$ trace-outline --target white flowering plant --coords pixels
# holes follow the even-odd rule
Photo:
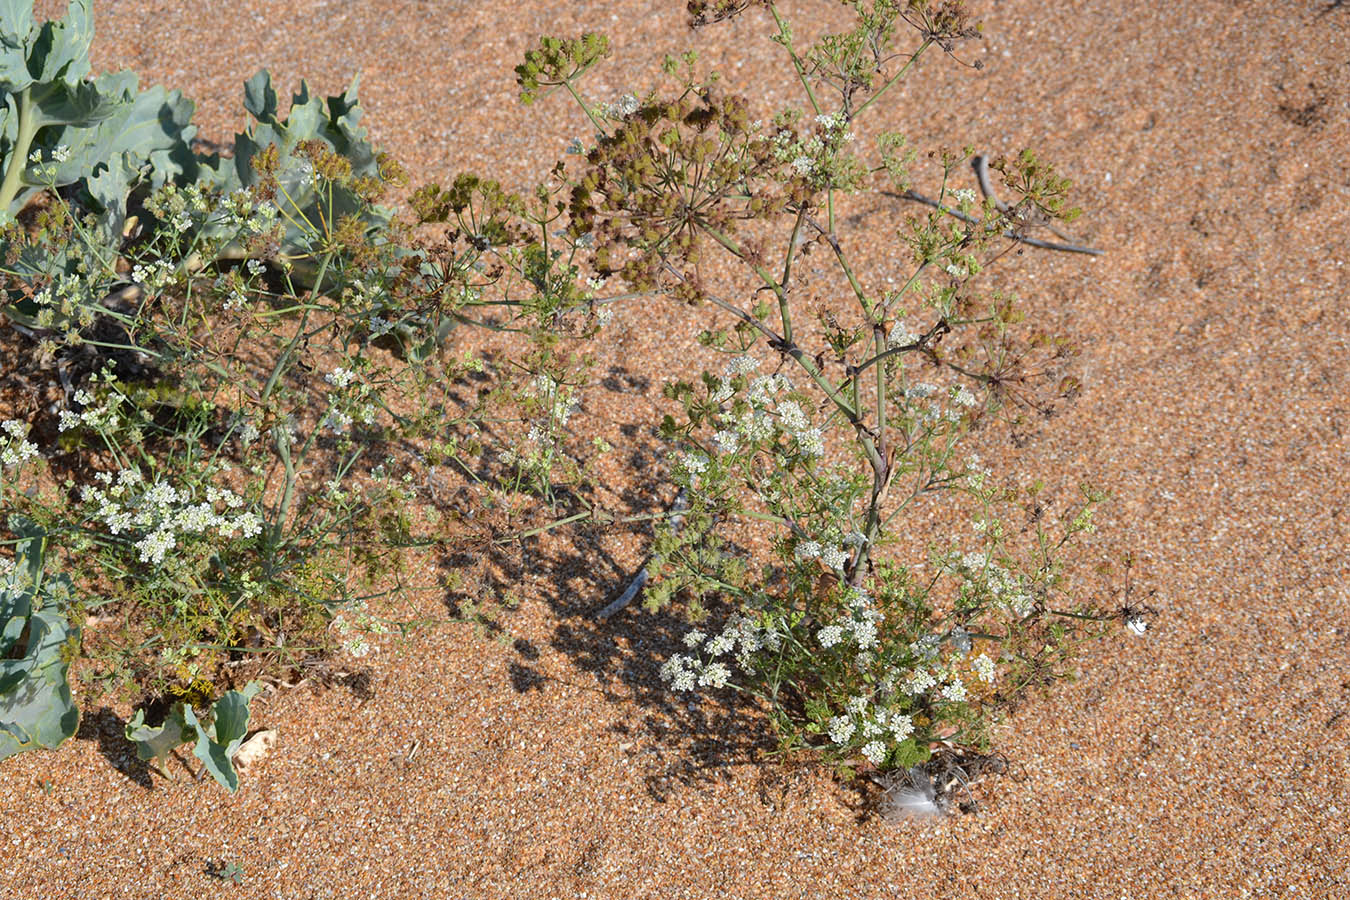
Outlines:
[[[285,119],[264,71],[247,84],[245,104],[256,122],[235,140],[233,157],[203,156],[189,147],[191,104],[172,94],[176,130],[118,183],[116,197],[71,187],[98,180],[87,146],[72,155],[56,125],[31,118],[32,163],[22,167],[23,188],[0,232],[1,315],[28,346],[25,356],[5,362],[57,387],[47,402],[0,427],[0,509],[21,513],[44,528],[100,628],[86,630],[83,674],[155,696],[203,683],[231,684],[264,671],[275,675],[311,654],[340,650],[363,657],[373,638],[395,626],[368,602],[398,589],[406,548],[436,543],[438,531],[413,540],[414,471],[451,463],[473,477],[484,448],[484,402],[499,400],[501,390],[457,408],[454,393],[466,375],[485,372],[484,360],[446,350],[450,330],[463,323],[525,333],[536,340],[535,356],[511,364],[524,440],[499,436],[517,455],[500,475],[504,484],[549,492],[556,469],[569,467],[565,431],[582,362],[561,350],[565,337],[592,334],[601,321],[593,293],[550,237],[547,185],[529,202],[471,174],[412,192],[409,216],[381,203],[407,180],[399,165],[365,141],[354,88],[325,101],[302,87]]]
[[[675,691],[734,689],[762,700],[787,748],[815,749],[839,764],[891,769],[914,766],[940,747],[984,747],[992,715],[1020,690],[1058,674],[1076,638],[1096,627],[1105,614],[1066,591],[1060,559],[1075,537],[1092,529],[1092,510],[1106,495],[1089,487],[1060,524],[1036,523],[1032,540],[1018,542],[999,516],[1036,492],[1012,489],[961,447],[974,428],[1001,419],[1015,424],[1075,393],[1069,342],[1023,333],[1013,300],[979,292],[978,276],[993,260],[1054,219],[1072,220],[1067,181],[1029,152],[976,167],[1001,172],[1009,203],[955,185],[973,150],[936,152],[938,189],[935,201],[911,189],[919,163],[902,134],[878,133],[872,157],[855,140],[868,112],[932,50],[956,56],[963,41],[979,33],[960,3],[919,1],[851,6],[855,27],[800,48],[777,2],[689,3],[696,27],[759,7],[766,11],[806,105],[755,118],[752,100],[723,91],[715,75],[697,78],[694,53],[666,63],[678,90],[604,107],[581,102],[597,133],[571,176],[569,233],[594,247],[589,259],[598,274],[646,295],[665,295],[708,311],[700,343],[728,357],[722,369],[665,387],[681,413],[666,416],[661,430],[677,447],[670,468],[689,505],[680,522],[658,528],[645,601],[653,610],[680,599],[698,626],[661,668],[660,677]],[[884,259],[854,257],[844,227],[848,197],[876,189],[928,204],[929,212],[902,222]],[[589,34],[572,42],[549,38],[517,69],[525,100],[559,84],[580,100],[576,82],[608,49],[603,40]],[[974,526],[966,540],[925,524],[939,496]],[[768,536],[773,552],[759,555],[736,549],[734,535]],[[906,24],[917,37],[909,49],[895,49]],[[725,618],[719,630],[705,624],[714,612]]]

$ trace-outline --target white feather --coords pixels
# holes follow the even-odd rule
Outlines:
[[[929,821],[944,815],[944,811],[938,804],[935,791],[930,778],[920,767],[913,767],[907,774],[906,778],[898,779],[889,786],[880,804],[880,813],[887,819],[893,821],[904,820]]]

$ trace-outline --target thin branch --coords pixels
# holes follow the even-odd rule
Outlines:
[[[1042,249],[1099,256],[1104,254],[1102,250],[1074,244],[1049,242],[1021,235],[1011,228],[1005,228],[1002,232],[1003,236],[1016,242]],[[939,210],[969,224],[980,224],[980,220],[945,205],[911,189],[902,193],[891,191],[881,191],[885,195],[917,202]]]

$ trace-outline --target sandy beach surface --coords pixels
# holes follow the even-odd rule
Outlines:
[[[1134,550],[1137,580],[1160,615],[1142,639],[1118,629],[1083,651],[1077,680],[1021,704],[996,733],[1012,774],[982,787],[980,812],[928,824],[891,824],[868,812],[865,796],[819,770],[756,761],[766,724],[754,716],[672,702],[655,676],[677,622],[632,609],[600,626],[592,619],[643,561],[649,532],[540,539],[504,570],[518,604],[493,636],[453,623],[381,645],[349,687],[271,692],[254,712],[280,739],[231,797],[211,784],[145,774],[119,736],[129,709],[85,697],[81,734],[55,753],[25,753],[0,768],[0,897],[22,900],[220,896],[288,898],[1125,898],[1350,897],[1350,485],[1350,5],[1322,0],[1126,3],[1121,0],[975,0],[985,33],[961,52],[979,71],[933,54],[878,115],[923,148],[969,144],[995,155],[1031,146],[1073,180],[1083,212],[1073,236],[1108,251],[1098,259],[1028,251],[992,271],[993,284],[1020,292],[1030,313],[1078,341],[1081,395],[1018,442],[984,439],[991,467],[1039,474],[1064,495],[1085,479],[1115,491],[1085,552],[1093,558]],[[202,137],[225,142],[244,124],[241,82],[265,66],[283,91],[305,77],[319,94],[339,93],[357,71],[371,135],[423,181],[474,169],[521,188],[539,178],[587,123],[576,108],[554,97],[527,111],[518,104],[512,68],[541,33],[607,32],[616,51],[585,84],[589,96],[607,101],[654,83],[662,55],[695,46],[733,89],[775,104],[796,99],[762,15],[691,33],[682,3],[615,0],[569,4],[311,0],[172,3],[98,2],[95,70],[131,67],[196,99]],[[701,361],[687,309],[619,306],[599,366],[616,377],[586,396],[580,419],[624,450],[604,465],[613,495],[670,496],[658,469],[631,464],[662,453],[653,433],[663,377],[695,374]],[[853,201],[859,254],[883,266],[893,219],[913,210],[898,199],[875,195]],[[837,3],[784,2],[803,35],[842,21]],[[227,862],[244,870],[238,887],[206,874]],[[443,598],[428,596],[423,613],[445,617]]]

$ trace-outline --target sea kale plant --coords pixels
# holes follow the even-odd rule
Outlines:
[[[880,770],[912,767],[943,748],[985,748],[992,716],[1018,691],[1056,674],[1075,636],[1103,616],[1064,591],[1060,553],[1092,525],[1092,510],[1104,495],[1085,486],[1077,506],[1057,525],[1038,521],[1032,541],[1019,543],[1001,515],[1016,506],[1018,492],[961,446],[974,427],[1044,408],[1076,385],[1061,373],[1073,349],[1064,341],[1026,333],[1012,298],[980,293],[978,277],[989,262],[1040,225],[1078,215],[1067,203],[1068,182],[1029,152],[992,161],[1004,198],[955,186],[973,151],[934,153],[934,200],[912,189],[920,165],[903,134],[878,132],[869,151],[855,137],[869,115],[926,53],[960,54],[961,43],[979,33],[959,3],[928,0],[845,2],[854,15],[853,27],[801,47],[776,2],[689,3],[695,27],[758,8],[767,16],[803,105],[756,114],[753,100],[724,91],[714,76],[697,78],[694,55],[667,61],[677,88],[605,106],[582,103],[597,132],[570,173],[569,235],[588,247],[595,274],[640,294],[670,296],[705,324],[700,341],[727,358],[722,368],[665,387],[682,414],[667,416],[661,430],[677,446],[672,470],[690,505],[681,525],[659,528],[646,601],[653,609],[681,599],[697,625],[660,673],[677,693],[730,688],[762,700],[787,748],[816,750],[846,769],[863,762]],[[579,99],[578,80],[607,50],[602,38],[546,39],[517,70],[525,101],[559,84]],[[841,207],[876,190],[928,203],[892,230],[884,259],[855,258]],[[750,557],[731,542],[749,523],[769,528],[771,558]],[[936,497],[949,500],[946,532],[928,526]]]
[[[592,292],[550,240],[549,186],[524,199],[472,174],[412,191],[406,215],[388,201],[407,181],[399,165],[368,143],[355,87],[323,100],[302,86],[284,117],[266,71],[246,82],[244,105],[255,121],[224,156],[194,150],[191,103],[159,87],[139,93],[132,73],[88,78],[91,19],[88,0],[74,0],[64,21],[37,25],[28,2],[0,5],[0,89],[5,97],[0,310],[23,352],[4,358],[7,374],[51,389],[0,430],[0,508],[42,533],[47,560],[76,591],[58,613],[86,623],[81,642],[32,591],[13,594],[5,623],[5,705],[14,710],[15,746],[52,745],[66,735],[67,663],[81,655],[80,677],[144,701],[176,700],[164,724],[137,719],[127,734],[156,759],[190,738],[207,769],[227,788],[237,785],[229,762],[255,689],[221,693],[255,678],[277,681],[327,654],[365,655],[372,635],[406,626],[369,605],[404,586],[403,557],[411,543],[415,471],[450,464],[479,479],[481,409],[453,397],[461,377],[485,369],[482,360],[448,352],[445,341],[457,324],[485,325],[538,338],[512,376],[524,386],[509,396],[533,427],[494,474],[503,485],[547,491],[568,460],[561,450],[578,360],[560,350],[565,336],[595,330]],[[11,526],[20,561],[9,568],[27,572],[32,540]],[[439,541],[434,511],[420,544]]]
[[[75,732],[79,716],[67,680],[67,670],[79,641],[79,630],[68,621],[74,598],[70,580],[46,565],[47,533],[30,521],[16,516],[8,525],[19,536],[14,561],[4,561],[0,585],[0,761],[22,751],[40,748],[53,749]],[[10,421],[1,425],[15,437],[17,423]]]

